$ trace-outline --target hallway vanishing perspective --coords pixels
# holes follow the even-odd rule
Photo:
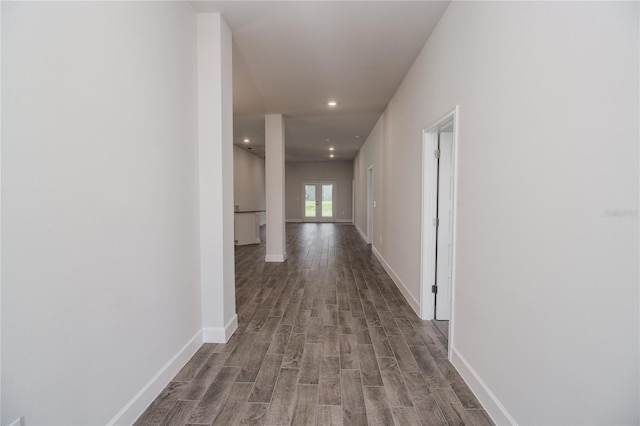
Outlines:
[[[264,263],[264,237],[262,244],[236,247],[236,298],[239,328],[227,344],[204,344],[140,418],[136,425],[182,425],[186,424],[243,425],[492,425],[491,420],[448,360],[444,337],[431,322],[420,320],[352,225],[306,223],[287,225],[287,261],[283,263]]]

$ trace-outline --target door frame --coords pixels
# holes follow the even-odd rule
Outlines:
[[[367,168],[366,208],[367,208],[366,215],[367,213],[367,239],[369,244],[373,244],[374,240],[373,235],[373,224],[374,208],[373,204],[374,184],[374,166],[372,165]]]
[[[453,164],[452,230],[451,239],[453,246],[451,254],[451,266],[450,311],[448,348],[449,358],[451,354],[451,349],[454,336],[455,308],[456,258],[457,214],[458,148],[458,140],[459,108],[456,104],[454,108],[423,130],[422,155],[422,202],[421,225],[421,260],[420,275],[421,279],[420,294],[420,315],[423,320],[430,320],[435,318],[435,295],[430,291],[435,279],[437,233],[433,219],[437,217],[438,185],[438,162],[434,155],[438,145],[438,134],[443,125],[452,121],[453,127],[453,144],[452,148]]]
[[[337,186],[335,181],[302,181],[302,210],[301,212],[302,222],[335,222],[336,218],[336,202]],[[305,189],[306,185],[316,185],[316,197],[320,196],[320,202],[322,201],[321,192],[322,194],[322,184],[329,184],[333,185],[332,202],[332,217],[322,217],[322,215],[311,218],[307,218],[305,215],[306,209],[306,196]],[[320,203],[320,213],[322,211],[322,207]]]

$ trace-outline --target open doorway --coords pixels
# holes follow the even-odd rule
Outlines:
[[[450,348],[453,337],[454,323],[454,271],[455,251],[454,247],[455,237],[455,192],[457,125],[457,107],[424,131],[423,146],[423,201],[422,224],[422,260],[421,313],[422,319],[431,319],[447,340]]]

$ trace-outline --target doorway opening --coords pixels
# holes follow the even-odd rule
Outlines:
[[[366,203],[367,209],[367,239],[369,244],[373,244],[373,209],[374,205],[373,196],[373,166],[370,166],[367,170],[367,199]]]
[[[335,221],[335,213],[336,209],[335,196],[335,182],[303,182],[303,203],[302,207],[303,217],[303,221],[312,222],[331,222]]]
[[[457,107],[451,111],[423,132],[423,187],[422,232],[421,291],[421,318],[432,320],[448,341],[449,349],[451,348],[454,334],[455,282],[455,250],[454,246],[455,238],[456,172],[456,160],[458,112]]]

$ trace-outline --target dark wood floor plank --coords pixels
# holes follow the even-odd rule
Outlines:
[[[201,346],[186,364],[182,368],[172,381],[176,382],[179,381],[183,381],[187,382],[193,379],[197,373],[202,367],[207,360],[213,353],[217,345],[214,343],[206,343]]]
[[[376,357],[373,346],[371,345],[357,345],[358,358],[360,367],[360,371],[362,375],[362,384],[365,386],[382,386],[383,384],[382,379]]]
[[[439,407],[431,395],[428,395],[423,398],[414,398],[414,407],[420,418],[423,426],[447,426],[447,423]]]
[[[292,410],[294,405],[296,392],[296,384],[298,379],[299,369],[281,368],[276,385],[274,389],[271,403],[267,410],[265,419],[265,423],[269,425],[288,425],[291,420]]]
[[[357,350],[357,341],[355,335],[339,335],[339,342],[340,366],[341,369],[359,369],[359,366]]]
[[[393,357],[394,355],[390,344],[384,331],[383,327],[369,327],[369,332],[375,352],[378,357]]]
[[[304,345],[304,350],[303,354],[299,379],[299,384],[318,384],[321,364],[322,344],[318,343],[308,343]]]
[[[159,395],[137,420],[134,424],[136,426],[145,426],[158,425],[166,416],[175,404],[182,396],[190,384],[186,382],[170,382]]]
[[[373,386],[364,386],[363,388],[367,417],[368,421],[370,425],[392,425],[394,424],[389,404],[383,387]]]
[[[213,422],[213,426],[224,426],[236,424],[240,420],[249,395],[252,389],[252,383],[234,383],[230,391],[229,397],[228,397],[221,410]]]
[[[239,367],[228,367],[226,366],[222,368],[193,411],[189,421],[192,423],[200,423],[211,424],[214,420],[227,398],[235,380],[240,371]]]
[[[174,406],[165,418],[160,424],[162,426],[170,426],[178,424],[185,424],[189,418],[193,410],[197,403],[197,401],[178,400]]]
[[[203,366],[196,377],[189,384],[189,386],[181,398],[185,400],[197,400],[201,399],[224,365],[229,355],[228,353],[213,353]]]
[[[288,345],[284,355],[282,366],[284,368],[300,368],[302,360],[302,355],[304,351],[306,336],[305,334],[296,334],[292,333],[290,337]]]
[[[420,419],[415,411],[413,407],[393,407],[392,410],[394,420],[396,425],[420,425]]]
[[[365,317],[352,317],[352,322],[358,344],[372,344],[368,326]]]
[[[242,334],[242,337],[238,343],[236,347],[231,353],[225,362],[225,366],[229,366],[242,367],[244,364],[256,340],[258,333],[252,332],[247,332]]]
[[[238,382],[254,382],[268,350],[270,343],[266,342],[257,342],[252,348],[242,369],[236,380]]]
[[[432,394],[442,413],[449,426],[456,426],[473,425],[473,422],[460,402],[452,389],[434,389]]]
[[[405,383],[400,369],[398,366],[395,358],[378,358],[378,360],[385,389],[387,390],[387,397],[391,406],[412,406],[412,401]]]
[[[275,334],[272,339],[271,344],[268,350],[268,353],[273,354],[284,354],[288,345],[289,340],[291,333],[292,325],[280,324]]]
[[[343,418],[343,425],[350,425],[367,426],[368,422],[366,412],[361,376],[359,370],[342,370],[341,373]]]
[[[265,322],[260,334],[257,338],[256,342],[271,342],[276,332],[277,332],[280,321],[280,317],[268,317]]]
[[[317,422],[317,426],[342,426],[343,422],[342,411],[342,407],[338,406],[332,406],[320,405],[318,408]]]
[[[442,372],[444,376],[451,386],[459,400],[466,409],[472,408],[475,409],[483,408],[480,403],[459,374],[448,360],[443,359],[434,360]]]
[[[318,401],[318,385],[313,385],[299,384],[297,387],[297,396],[291,423],[292,425],[309,426],[315,426],[316,424]]]
[[[430,326],[416,326],[414,323],[414,329],[424,344],[428,349],[434,359],[448,359],[447,347],[443,345],[436,335],[437,332],[433,330]]]
[[[495,426],[495,424],[488,415],[485,410],[481,409],[470,409],[466,412],[473,422],[474,426]]]
[[[267,354],[263,362],[256,379],[254,387],[249,398],[249,402],[257,402],[268,403],[270,402],[274,387],[281,367],[283,355],[277,354]]]
[[[378,311],[378,316],[387,336],[396,335],[400,335],[401,333],[400,329],[398,328],[394,317],[392,313],[388,311]]]
[[[411,346],[410,349],[420,369],[430,388],[448,388],[451,386],[438,367],[425,346]]]
[[[402,371],[419,371],[418,365],[409,347],[404,339],[401,335],[392,335],[388,337],[394,354],[398,361],[398,365]]]
[[[242,416],[238,424],[240,426],[260,426],[264,425],[266,413],[269,404],[253,403],[248,403]]]
[[[337,326],[325,326],[323,333],[323,356],[339,356],[339,348],[338,337]]]
[[[430,397],[430,391],[428,385],[421,372],[417,371],[409,372],[403,372],[402,373],[404,380],[406,386],[413,400]]]
[[[324,326],[321,318],[312,316],[309,323],[307,330],[307,340],[306,338],[307,343],[323,343],[323,338]]]

